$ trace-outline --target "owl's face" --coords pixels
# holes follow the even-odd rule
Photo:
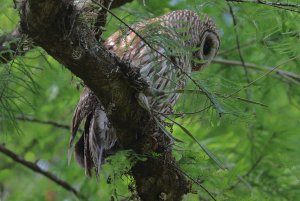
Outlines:
[[[193,54],[192,70],[195,71],[201,70],[205,67],[210,64],[214,57],[216,56],[219,49],[220,44],[220,40],[218,34],[213,30],[209,30],[208,28],[200,37],[199,43],[196,46],[196,50]]]

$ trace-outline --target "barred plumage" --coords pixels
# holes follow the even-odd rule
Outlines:
[[[192,70],[199,70],[208,65],[217,53],[219,46],[219,38],[213,21],[207,17],[200,18],[196,13],[186,10],[175,11],[160,17],[154,18],[144,22],[138,23],[132,26],[133,30],[120,30],[108,38],[104,44],[108,50],[115,54],[123,60],[129,61],[134,68],[138,68],[142,76],[149,84],[150,88],[159,92],[160,96],[147,96],[140,94],[139,98],[141,103],[149,104],[151,110],[163,113],[170,113],[172,109],[179,97],[179,93],[173,92],[185,87],[187,80],[187,75],[190,75]],[[104,156],[111,154],[117,141],[116,134],[110,125],[104,109],[95,95],[86,87],[82,95],[74,113],[69,150],[69,161],[71,157],[73,141],[80,123],[86,118],[84,132],[75,147],[75,157],[78,163],[86,169],[86,174],[91,175],[90,170],[95,167],[97,176],[99,175],[100,167]],[[203,61],[197,64],[193,62],[193,58]],[[144,37],[142,38],[137,36],[135,31]],[[151,48],[145,41],[151,42]]]

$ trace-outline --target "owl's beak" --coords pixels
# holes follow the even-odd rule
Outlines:
[[[192,67],[192,71],[199,71],[204,69],[205,67],[209,65],[210,61],[206,60],[205,60],[200,63],[195,63]]]
[[[207,66],[209,66],[207,65],[211,62],[204,62],[206,63],[198,64],[192,67],[192,71],[199,71],[203,69]]]
[[[203,69],[203,64],[199,64],[197,65],[192,67],[192,71],[199,71]]]

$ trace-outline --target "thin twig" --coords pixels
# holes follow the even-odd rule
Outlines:
[[[246,3],[248,3],[259,4],[272,7],[279,9],[281,9],[293,12],[300,13],[300,10],[296,10],[300,8],[300,4],[287,3],[277,2],[271,2],[259,0],[225,0],[228,2]],[[293,8],[295,9],[292,9]]]
[[[208,109],[212,107],[212,104],[209,105],[202,109],[192,112],[186,112],[170,113],[162,113],[157,111],[153,111],[156,113],[162,115],[174,115],[178,117],[185,115],[192,115],[197,114],[203,112]]]
[[[300,75],[290,72],[278,69],[274,69],[273,71],[275,74],[276,75],[270,74],[274,76],[280,77],[287,80],[287,81],[291,81],[296,84],[300,84]],[[219,58],[212,60],[212,63],[221,64],[223,64],[227,66],[242,66],[242,64],[240,61],[223,59],[217,59]],[[244,63],[247,68],[250,69],[258,71],[266,72],[271,70],[275,67],[267,66],[261,66],[251,63]]]
[[[271,2],[259,0],[225,0],[230,2],[247,3],[263,4],[265,5],[274,6],[289,7],[296,8],[300,8],[300,4],[291,3],[275,2]]]
[[[12,151],[6,148],[4,145],[0,144],[0,152],[7,156],[16,162],[28,168],[33,171],[43,175],[55,183],[73,194],[78,198],[82,199],[85,197],[82,195],[73,187],[67,182],[58,178],[58,177],[49,172],[46,171],[42,169],[37,165],[36,164],[26,160]]]
[[[218,56],[221,56],[226,55],[232,52],[233,51],[237,50],[238,47],[236,46],[234,46],[218,52]],[[251,39],[241,44],[240,42],[240,49],[246,48],[250,46],[254,45],[257,40],[256,37],[255,39]]]
[[[245,62],[241,51],[240,42],[239,34],[237,30],[237,20],[232,8],[232,6],[227,2],[229,8],[230,14],[232,18],[233,24],[235,35],[236,41],[236,45],[240,59],[241,62],[243,67],[244,67],[245,75],[246,75],[247,83],[251,83],[250,82],[247,66],[246,67]]]
[[[32,149],[38,144],[38,140],[37,139],[33,139],[26,147],[24,147],[23,151],[20,153],[26,153]],[[17,163],[12,162],[11,163],[7,163],[4,165],[0,167],[0,170],[6,169],[10,169]],[[24,157],[23,154],[18,156],[23,157]]]
[[[233,26],[235,34],[237,48],[240,60],[244,69],[245,74],[248,85],[250,82],[250,80],[248,70],[243,57],[240,46],[240,41],[239,34],[237,28],[237,20],[232,8],[231,4],[228,1],[227,4],[232,18],[233,24]],[[249,99],[251,99],[251,90],[249,87],[246,91],[247,97]]]
[[[58,123],[57,121],[49,120],[42,120],[35,118],[31,116],[27,116],[21,115],[23,116],[18,116],[14,117],[15,119],[20,121],[36,123],[40,124],[49,125],[57,128],[69,130],[70,132],[71,128],[69,125]],[[84,131],[81,129],[77,129],[79,130],[77,131],[82,133]]]
[[[32,122],[36,123],[49,125],[59,128],[70,130],[70,126],[69,125],[61,124],[55,121],[50,120],[44,121],[46,120],[42,120],[29,116],[15,116],[16,120]]]
[[[27,116],[21,115],[23,116],[19,116],[13,117],[17,120],[27,122],[31,122],[40,124],[49,125],[57,128],[69,130],[70,132],[71,127],[68,125],[59,123],[55,121],[51,120],[42,120],[35,118],[31,116]],[[78,129],[79,132],[83,132],[83,130],[82,129]]]
[[[95,32],[96,32],[95,36],[98,41],[100,41],[101,37],[102,34],[107,21],[107,11],[104,9],[102,9],[98,11],[98,13],[95,24]],[[105,1],[104,3],[107,8],[110,9],[111,5],[113,1],[114,0],[107,0],[109,1]]]
[[[248,84],[246,85],[245,85],[239,89],[225,97],[224,99],[230,98],[235,95],[241,91],[246,89],[263,78],[267,76],[273,72],[281,66],[287,63],[300,57],[300,55],[298,55],[296,56],[291,58],[285,61],[284,61],[273,68],[271,69],[267,72],[262,75]]]

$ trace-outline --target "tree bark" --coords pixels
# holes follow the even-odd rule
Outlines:
[[[131,149],[140,154],[148,154],[153,151],[159,153],[160,157],[148,157],[147,161],[138,161],[136,165],[132,168],[131,172],[135,179],[138,193],[142,200],[148,201],[167,200],[181,200],[182,196],[189,191],[190,185],[183,174],[176,167],[175,161],[171,153],[171,148],[166,146],[168,140],[161,132],[150,113],[138,104],[137,95],[148,87],[140,76],[138,70],[111,54],[106,49],[96,38],[94,33],[84,24],[78,20],[79,13],[73,5],[71,0],[25,0],[21,8],[21,27],[22,33],[27,35],[33,40],[34,44],[43,48],[54,58],[62,64],[78,77],[82,79],[87,86],[95,93],[103,105],[113,126],[116,130],[118,141],[122,149]],[[115,0],[111,7],[115,8],[133,0]]]

